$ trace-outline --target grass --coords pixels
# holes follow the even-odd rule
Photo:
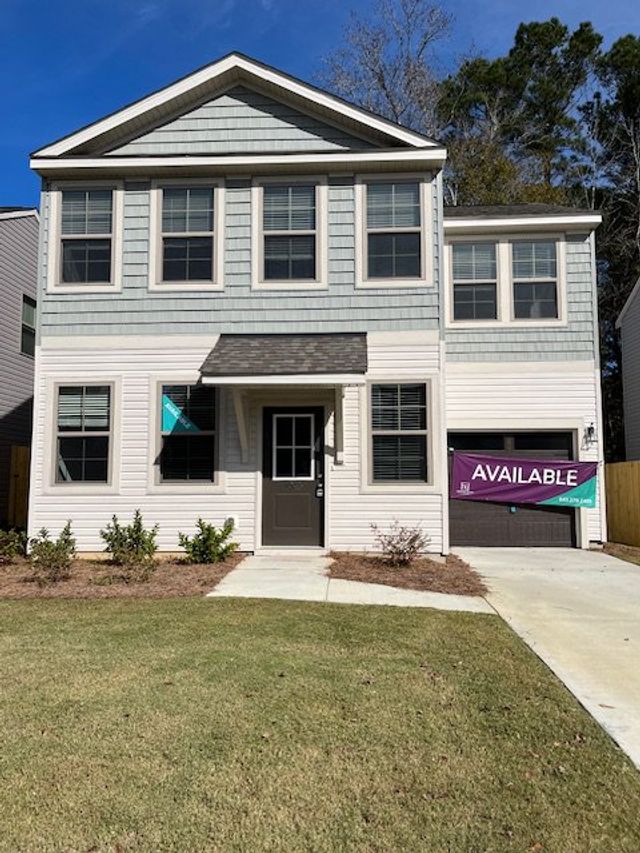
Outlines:
[[[154,850],[393,851],[637,851],[640,847],[640,776],[542,664],[496,617],[414,610],[260,601],[183,599],[82,601],[37,600],[0,603],[0,657],[2,661],[0,849],[10,851],[150,851]]]
[[[604,554],[605,553],[636,565],[640,565],[640,547],[608,542],[603,545]]]

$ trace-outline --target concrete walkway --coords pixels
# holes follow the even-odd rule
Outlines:
[[[487,598],[499,614],[544,661],[640,769],[640,568],[601,553],[567,549],[502,549],[457,548],[456,552],[483,576],[491,590]]]
[[[243,597],[332,602],[337,603],[391,605],[406,607],[425,607],[453,611],[465,611],[479,613],[495,613],[481,597],[454,595],[399,589],[381,585],[329,578],[327,574],[330,559],[318,555],[301,553],[293,555],[278,553],[271,555],[255,555],[247,557],[218,584],[208,597]]]

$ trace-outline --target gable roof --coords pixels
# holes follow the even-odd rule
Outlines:
[[[12,219],[33,216],[37,219],[40,217],[37,209],[32,207],[16,206],[0,206],[0,220]]]
[[[107,150],[123,137],[132,137],[137,131],[143,133],[218,93],[223,92],[240,81],[259,85],[269,93],[289,100],[321,118],[336,122],[355,133],[376,141],[380,147],[405,146],[420,148],[439,148],[439,143],[423,135],[402,127],[382,117],[346,101],[321,89],[238,52],[232,52],[172,83],[34,152],[31,157],[59,157]]]

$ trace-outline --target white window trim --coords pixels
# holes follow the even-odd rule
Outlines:
[[[433,232],[432,186],[433,176],[429,173],[402,172],[397,173],[382,173],[363,174],[355,175],[355,284],[357,289],[419,288],[434,285],[433,266]],[[372,182],[417,181],[420,187],[421,239],[421,275],[417,278],[399,279],[367,278],[367,255],[368,249],[366,211],[366,185]]]
[[[150,195],[149,240],[149,270],[148,287],[149,291],[160,292],[222,291],[224,287],[224,227],[225,223],[224,208],[225,201],[224,184],[221,179],[209,178],[170,178],[166,179],[154,179],[151,183]],[[212,187],[214,194],[213,268],[211,281],[162,281],[163,258],[162,219],[162,188],[171,187]]]
[[[253,178],[251,189],[251,288],[257,290],[294,291],[312,291],[328,289],[327,227],[328,217],[328,194],[327,177],[323,175],[298,175],[294,176],[274,176]],[[263,191],[263,187],[268,184],[290,185],[288,184],[314,184],[316,188],[316,279],[289,280],[264,280],[264,273]]]
[[[215,463],[215,479],[211,481],[161,481],[159,467],[156,463],[162,447],[161,414],[161,389],[163,385],[196,385],[200,377],[199,373],[187,373],[183,371],[175,374],[166,371],[151,376],[149,380],[149,397],[150,403],[149,414],[148,469],[147,494],[180,495],[209,495],[226,493],[225,471],[226,449],[226,437],[228,426],[226,392],[222,389],[216,387],[217,404],[215,438],[216,442]]]
[[[272,475],[271,479],[275,482],[310,482],[315,480],[316,472],[315,443],[314,422],[316,417],[312,414],[300,413],[276,413],[272,415]],[[305,419],[310,421],[310,426],[311,444],[308,449],[311,451],[311,471],[310,476],[277,476],[277,450],[279,446],[277,444],[277,423],[280,418],[293,417],[295,424],[295,419]],[[293,444],[291,448],[293,450],[299,446],[304,448],[304,445]],[[295,431],[292,437],[295,442]]]
[[[360,494],[441,494],[440,437],[441,424],[440,411],[440,379],[437,373],[424,372],[419,375],[410,375],[390,376],[385,374],[367,376],[366,386],[359,388],[360,428],[360,440],[361,444],[360,463],[361,476],[360,481]],[[426,384],[427,424],[426,436],[427,444],[427,470],[428,478],[427,482],[395,481],[374,481],[372,475],[373,471],[371,429],[371,387],[378,384]]]
[[[119,492],[120,484],[121,452],[121,380],[119,376],[113,377],[91,376],[74,374],[64,378],[57,377],[47,380],[46,393],[48,399],[44,451],[44,459],[49,460],[49,464],[45,465],[43,493],[47,495],[112,495]],[[95,386],[105,385],[110,387],[110,401],[109,456],[108,479],[107,483],[87,482],[77,482],[61,483],[56,481],[58,428],[57,423],[57,407],[59,388],[70,386]]]
[[[122,181],[98,181],[74,181],[55,183],[49,191],[47,277],[46,281],[48,293],[68,294],[77,293],[119,293],[122,289],[123,229],[124,185]],[[63,283],[61,279],[61,243],[63,238],[61,225],[62,207],[62,191],[79,189],[112,189],[111,267],[111,282],[95,284],[80,282],[75,284]]]
[[[565,327],[568,321],[567,308],[566,238],[565,232],[516,232],[506,234],[492,235],[481,233],[450,236],[446,237],[444,254],[445,294],[445,314],[447,327],[454,329],[508,328],[525,329],[547,327],[554,328]],[[556,282],[557,294],[558,317],[546,319],[516,319],[512,269],[512,242],[517,241],[536,241],[538,240],[554,241],[556,245],[557,259],[557,278]],[[454,320],[452,245],[458,242],[466,243],[475,242],[488,242],[496,244],[497,282],[497,320]]]

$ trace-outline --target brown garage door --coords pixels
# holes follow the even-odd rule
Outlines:
[[[576,545],[575,511],[570,509],[516,504],[512,505],[477,501],[450,501],[450,545],[511,547],[572,547]],[[570,433],[550,432],[492,433],[450,433],[448,437],[449,449],[500,456],[542,459],[569,460],[573,458],[573,441]]]

